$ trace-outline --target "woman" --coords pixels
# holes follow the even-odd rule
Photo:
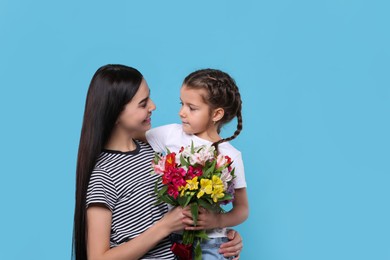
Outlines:
[[[147,144],[134,139],[139,133],[150,129],[150,118],[155,106],[150,97],[150,92],[148,86],[141,73],[135,69],[121,65],[107,65],[98,69],[91,81],[87,96],[78,154],[76,189],[76,202],[74,222],[73,255],[77,260],[84,259],[175,259],[170,250],[170,242],[167,237],[171,233],[185,228],[184,222],[188,222],[180,207],[168,212],[165,204],[156,204],[156,196],[152,195],[157,176],[149,174],[151,168],[150,163],[154,154],[152,148]],[[237,255],[242,247],[241,238],[230,233],[232,240],[223,246],[227,256]]]

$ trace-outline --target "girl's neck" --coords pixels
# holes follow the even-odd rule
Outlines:
[[[214,127],[211,127],[200,133],[194,135],[202,139],[209,141],[213,143],[218,141],[222,139],[219,135],[217,131]]]
[[[137,146],[136,145],[133,139],[132,135],[123,131],[120,130],[122,129],[114,128],[110,137],[106,145],[105,144],[105,149],[116,151],[125,152],[127,152],[135,150]]]

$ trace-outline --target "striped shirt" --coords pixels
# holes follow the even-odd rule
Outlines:
[[[138,236],[150,227],[164,215],[167,211],[167,206],[162,203],[156,205],[156,196],[154,193],[154,186],[159,176],[151,174],[151,162],[154,156],[154,151],[149,145],[139,141],[135,141],[137,147],[134,151],[126,152],[103,150],[98,159],[90,179],[88,188],[86,201],[87,207],[91,204],[97,203],[105,205],[112,213],[112,217],[110,241],[110,246],[115,247]],[[153,249],[148,252],[142,259],[176,259],[170,250],[171,244],[169,238],[165,238]]]

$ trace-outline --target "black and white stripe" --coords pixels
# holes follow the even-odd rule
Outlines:
[[[112,221],[110,243],[112,248],[139,235],[160,219],[167,211],[167,206],[164,204],[155,205],[156,201],[156,196],[153,191],[157,176],[151,174],[151,162],[154,155],[154,151],[149,145],[136,140],[137,147],[135,151],[126,153],[115,151],[104,150],[99,157],[90,179],[87,195],[87,206],[96,203],[103,204],[111,210],[112,214]],[[170,249],[171,244],[169,239],[167,238],[162,241],[153,249],[148,252],[142,259],[175,259]]]

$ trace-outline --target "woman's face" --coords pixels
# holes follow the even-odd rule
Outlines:
[[[150,91],[146,81],[142,80],[141,84],[137,92],[130,102],[126,104],[124,109],[119,116],[117,120],[117,127],[121,127],[126,131],[130,133],[139,132],[145,132],[151,128],[151,117],[152,111],[156,109],[154,102],[150,99]]]

